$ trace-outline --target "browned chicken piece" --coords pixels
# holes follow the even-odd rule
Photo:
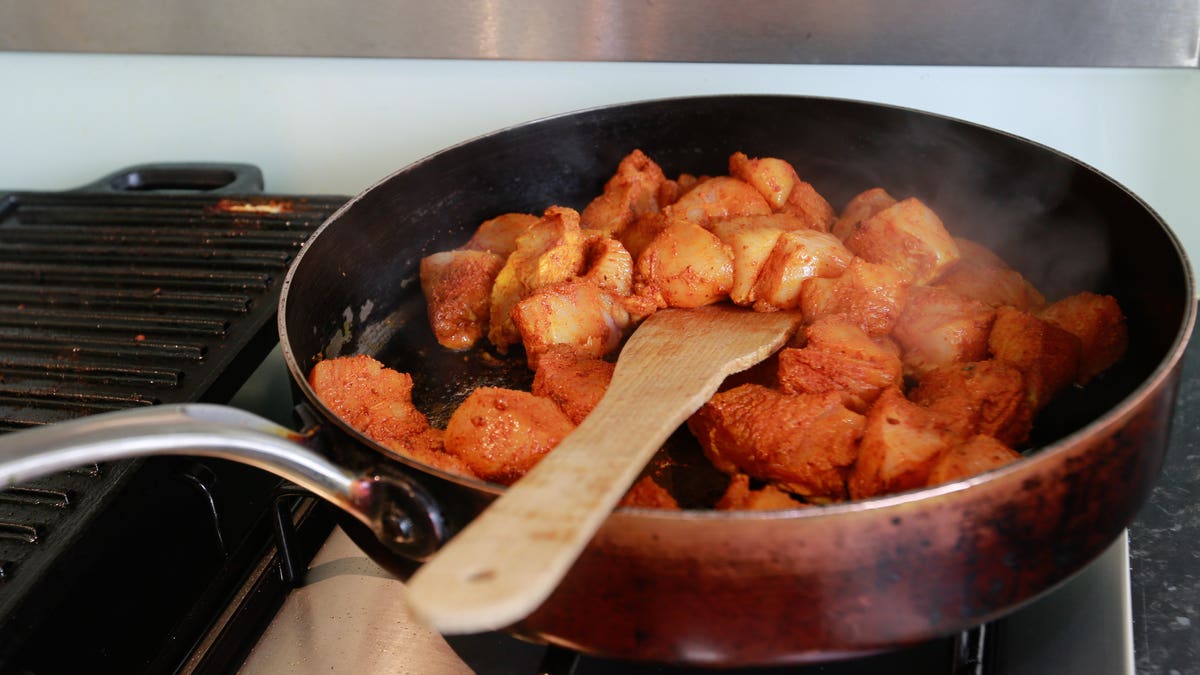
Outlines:
[[[630,316],[618,297],[589,283],[574,280],[541,288],[519,302],[513,309],[512,316],[524,346],[528,365],[536,370],[540,356],[554,345],[567,345],[580,356],[601,357],[617,350],[631,322]]]
[[[755,299],[754,288],[763,265],[771,254],[780,235],[786,231],[808,228],[803,221],[789,214],[770,214],[772,215],[735,217],[713,223],[708,227],[719,239],[730,247],[733,255],[733,284],[730,290],[730,299],[737,305],[752,305]]]
[[[663,183],[666,179],[660,167],[640,150],[635,149],[619,163],[616,173],[606,182],[603,192],[589,203],[581,214],[581,226],[586,229],[599,231],[610,236],[617,236],[638,217],[659,210],[658,197]]]
[[[581,357],[567,345],[556,345],[547,350],[538,361],[538,366],[533,379],[531,390],[535,395],[553,400],[574,424],[580,424],[603,397],[612,378],[614,364],[599,358]]]
[[[1046,307],[1038,316],[1073,334],[1080,340],[1081,350],[1077,382],[1082,385],[1113,365],[1124,355],[1128,345],[1128,331],[1126,319],[1116,299],[1111,296],[1083,292],[1062,299]]]
[[[890,265],[906,273],[918,284],[927,284],[935,280],[960,258],[957,245],[937,215],[918,199],[908,198],[884,209],[861,221],[858,226],[845,240],[847,247],[857,255],[870,262]]]
[[[707,225],[714,221],[731,217],[750,215],[764,215],[772,212],[770,206],[754,187],[740,180],[727,176],[717,176],[700,182],[684,193],[672,204],[664,208],[674,217],[700,225]]]
[[[779,309],[793,309],[800,306],[802,285],[809,279],[818,277],[829,278],[840,276],[854,257],[839,239],[828,233],[807,229],[782,232],[760,270],[752,294],[755,299],[754,307],[756,311],[771,311]]]
[[[943,453],[962,440],[954,428],[953,422],[940,412],[921,406],[906,399],[900,389],[890,389],[883,392],[867,414],[865,429],[859,447],[858,458],[847,480],[850,498],[859,499],[922,487],[927,483],[929,474]]]
[[[963,437],[979,434],[991,436],[1011,446],[1019,445],[1027,440],[1032,427],[1033,411],[1028,399],[1023,374],[1013,366],[993,359],[971,363],[956,364],[939,367],[924,375],[909,393],[909,398],[919,404],[945,413],[956,420],[955,427]]]
[[[584,241],[584,270],[580,278],[584,281],[620,296],[626,296],[632,294],[633,259],[631,255],[618,240],[585,232]]]
[[[843,406],[841,394],[788,394],[755,384],[746,384],[718,393],[688,420],[688,427],[716,468],[731,475],[741,473],[769,482],[814,501],[833,501],[845,499],[845,476],[857,455],[856,444],[863,431],[865,418]]]
[[[871,263],[857,257],[852,260],[842,275],[836,278],[813,278],[806,281],[801,288],[801,308],[805,319],[811,322],[826,316],[839,315],[856,324],[872,337],[883,337],[892,330],[904,306],[911,280],[907,275],[890,266]]]
[[[1005,465],[1021,458],[1021,454],[994,438],[984,435],[980,435],[971,438],[965,443],[954,447],[945,452],[934,466],[928,477],[927,485],[932,486],[971,477]]]
[[[621,234],[618,240],[629,253],[635,262],[652,240],[675,220],[667,213],[655,213],[642,216],[633,221]]]
[[[780,387],[784,392],[794,394],[803,393],[820,394],[834,392],[843,393],[845,406],[863,414],[885,389],[902,386],[902,366],[898,355],[888,347],[873,340],[856,325],[840,317],[832,316],[818,320],[806,328],[807,342],[803,348],[788,347],[780,351],[778,357],[778,378]]]
[[[988,339],[995,316],[995,309],[981,302],[962,297],[947,289],[937,287],[913,286],[909,290],[904,308],[891,334],[903,349],[903,360],[906,374],[919,376],[939,366],[955,363],[983,360],[988,354]]]
[[[501,484],[511,484],[521,477],[573,430],[574,426],[553,401],[522,391],[491,387],[481,387],[474,390],[453,413],[447,424],[443,439],[446,452],[459,457],[482,479]]]
[[[318,398],[336,415],[353,428],[400,455],[443,470],[468,476],[475,475],[466,465],[442,451],[440,431],[431,428],[425,416],[411,403],[412,379],[410,375],[388,368],[370,356],[357,355],[321,360],[310,371],[308,381]]]
[[[937,285],[953,291],[961,296],[981,301],[993,307],[1012,306],[1025,311],[1032,311],[1044,306],[1045,300],[1041,293],[1018,272],[1012,269],[999,257],[982,245],[966,239],[955,238],[961,257],[939,280]]]
[[[430,326],[439,344],[451,350],[465,350],[471,348],[486,332],[488,325],[492,288],[495,279],[504,264],[504,258],[492,252],[472,250],[455,250],[431,254],[420,261],[420,281],[427,304],[427,312]]]
[[[539,220],[538,216],[522,213],[508,213],[483,222],[477,229],[470,240],[460,248],[464,250],[485,251],[493,253],[505,259],[516,249],[516,238]]]
[[[796,499],[788,493],[769,483],[757,488],[752,485],[750,477],[744,474],[735,474],[725,492],[715,505],[716,510],[787,510],[805,507],[810,505]]]
[[[581,272],[584,260],[583,236],[579,224],[579,214],[572,209],[551,206],[539,220],[516,239],[517,247],[508,258],[493,283],[489,316],[488,339],[503,353],[521,338],[510,314],[520,300],[539,288],[573,278]]]
[[[696,307],[716,302],[726,298],[732,285],[733,273],[733,256],[729,247],[713,234],[699,225],[680,221],[671,224],[654,238],[637,259],[634,286],[636,294],[653,300],[658,307]]]
[[[1036,414],[1060,392],[1071,385],[1077,378],[1081,351],[1079,338],[1052,323],[1011,307],[999,307],[989,340],[989,348],[995,359],[1011,364],[1021,371],[1025,378],[1027,397]]]
[[[647,475],[639,479],[629,490],[619,502],[620,506],[640,508],[650,508],[672,510],[679,510],[680,506],[675,498],[664,488],[653,480],[651,476]]]
[[[835,236],[844,241],[850,236],[862,221],[897,203],[897,200],[883,189],[878,187],[870,189],[858,194],[848,202],[830,230]]]
[[[700,182],[708,177],[701,177],[691,174],[684,173],[680,175],[675,179],[666,179],[660,186],[657,196],[660,209],[674,203],[685,193],[694,187]]]
[[[808,183],[800,179],[792,165],[784,160],[776,158],[750,158],[742,152],[736,152],[729,159],[729,174],[751,185],[767,200],[773,211],[789,214],[802,220],[807,228],[828,232],[836,217],[833,207]]]

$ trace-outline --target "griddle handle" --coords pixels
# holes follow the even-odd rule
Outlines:
[[[247,194],[261,194],[265,186],[261,170],[255,165],[239,163],[220,163],[187,162],[183,163],[152,163],[136,165],[124,168],[86,185],[76,188],[73,192],[106,193],[158,193],[167,194],[190,193],[242,195]]]

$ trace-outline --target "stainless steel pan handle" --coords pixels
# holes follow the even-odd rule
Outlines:
[[[436,501],[418,484],[370,474],[358,474],[337,465],[302,444],[311,442],[314,434],[296,432],[237,408],[210,404],[171,404],[100,414],[37,428],[0,435],[0,489],[53,473],[83,465],[137,457],[176,455],[215,457],[255,466],[295,483],[348,512],[369,527],[388,549],[402,556],[420,559],[430,555],[448,536]]]

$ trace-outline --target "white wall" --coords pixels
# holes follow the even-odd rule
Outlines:
[[[627,100],[709,93],[785,93],[845,97],[904,105],[946,114],[1002,129],[1053,146],[1102,170],[1138,193],[1169,222],[1193,257],[1200,257],[1200,220],[1192,207],[1200,182],[1200,73],[1193,70],[972,68],[498,62],[237,57],[193,57],[0,53],[0,188],[65,190],[127,165],[151,161],[240,161],[260,165],[273,192],[353,194],[407,163],[461,140],[540,116]]]

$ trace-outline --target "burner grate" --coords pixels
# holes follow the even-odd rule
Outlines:
[[[0,431],[12,431],[101,412],[168,402],[228,401],[276,342],[274,319],[280,284],[290,262],[310,234],[346,199],[339,197],[286,197],[262,195],[259,170],[245,165],[158,165],[128,169],[77,191],[53,193],[17,192],[0,196]],[[184,507],[160,502],[195,499],[171,471],[160,471],[169,461],[134,460],[90,467],[46,477],[0,494],[0,661],[5,663],[72,592],[72,580],[110,553],[99,539],[115,529],[144,527],[143,540],[163,537],[161,524],[128,522],[128,518],[154,518],[141,512],[147,499],[168,514]],[[241,483],[261,489],[254,480],[204,471],[226,493]],[[164,192],[135,192],[139,175],[155,175]],[[211,190],[217,176],[239,191]],[[188,191],[190,181],[198,177],[205,192]],[[146,482],[178,482],[169,489]],[[178,170],[182,179],[162,181]]]

